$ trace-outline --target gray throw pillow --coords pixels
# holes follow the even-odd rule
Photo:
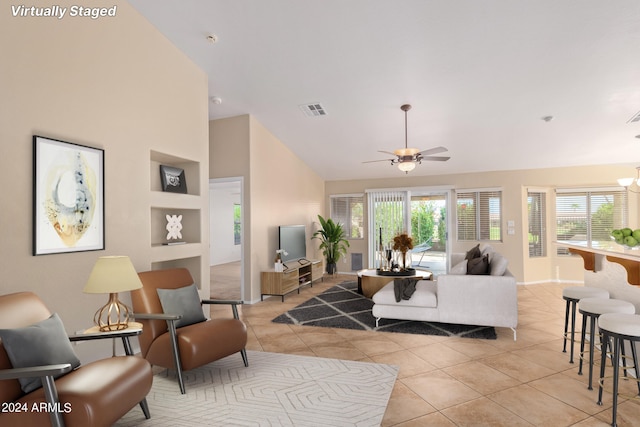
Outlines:
[[[0,329],[0,338],[13,368],[19,368],[70,363],[73,369],[80,367],[80,361],[73,350],[61,320],[58,315],[54,313],[49,318],[30,326],[13,329]],[[19,382],[24,393],[28,393],[41,387],[42,385],[40,378],[20,378]]]
[[[184,287],[175,289],[156,289],[164,312],[166,314],[182,315],[182,318],[175,323],[177,328],[200,322],[207,320],[202,311],[200,298],[195,284]]]
[[[478,258],[482,256],[482,254],[480,250],[480,244],[477,244],[477,245],[469,250],[466,254],[465,259],[470,260],[476,258]]]
[[[497,276],[503,276],[507,269],[508,261],[505,257],[498,253],[495,253],[493,257],[490,262],[490,275]]]
[[[468,261],[467,270],[467,274],[472,275],[487,275],[489,272],[489,266],[488,255],[484,255],[484,256],[477,258],[472,259]]]
[[[467,273],[467,269],[468,259],[467,261],[466,259],[461,262],[457,264],[453,267],[450,270],[449,274],[454,275],[466,275]]]

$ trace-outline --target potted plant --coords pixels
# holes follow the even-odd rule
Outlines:
[[[318,230],[313,234],[313,239],[318,239],[322,242],[318,245],[326,259],[326,270],[328,274],[334,274],[337,270],[337,263],[341,256],[347,254],[347,247],[350,246],[345,234],[342,224],[334,222],[331,218],[325,219],[319,214],[318,218],[322,228]]]

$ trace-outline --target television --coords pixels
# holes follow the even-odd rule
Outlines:
[[[279,249],[286,251],[286,256],[284,252],[281,254],[283,262],[294,260],[298,260],[302,258],[306,258],[306,231],[304,225],[281,225],[279,228]]]

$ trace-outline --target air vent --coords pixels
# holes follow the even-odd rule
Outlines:
[[[640,111],[634,115],[627,123],[629,123],[640,122]]]
[[[304,113],[307,117],[318,117],[325,116],[327,115],[326,111],[323,106],[319,103],[310,103],[312,104],[300,105],[300,107]]]

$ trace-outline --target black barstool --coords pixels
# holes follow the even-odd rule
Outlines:
[[[607,347],[612,347],[613,381],[613,386],[612,427],[616,426],[619,375],[621,349],[627,340],[631,343],[631,347],[635,377],[634,380],[637,382],[639,395],[640,393],[640,381],[638,378],[638,360],[635,346],[640,340],[640,315],[615,313],[602,314],[599,318],[599,327],[602,334],[602,350],[601,365],[599,385],[598,404],[602,406],[602,396],[605,370],[607,351]],[[629,371],[631,367],[624,366],[624,372]]]
[[[584,350],[586,338],[586,328],[588,318],[589,320],[589,328],[590,332],[589,339],[589,376],[588,389],[592,390],[592,383],[595,345],[595,336],[596,322],[600,315],[608,313],[614,313],[635,314],[635,306],[631,303],[627,301],[617,299],[599,298],[584,298],[579,301],[579,311],[582,315],[582,326],[580,352],[580,365],[578,374],[582,376],[582,371],[584,356]]]
[[[573,363],[575,326],[576,312],[576,304],[583,298],[609,298],[609,292],[603,289],[594,287],[578,286],[571,287],[563,288],[563,298],[566,302],[564,333],[563,352],[566,352],[566,344],[568,336],[568,330],[570,307],[571,309],[571,332],[570,363]]]

